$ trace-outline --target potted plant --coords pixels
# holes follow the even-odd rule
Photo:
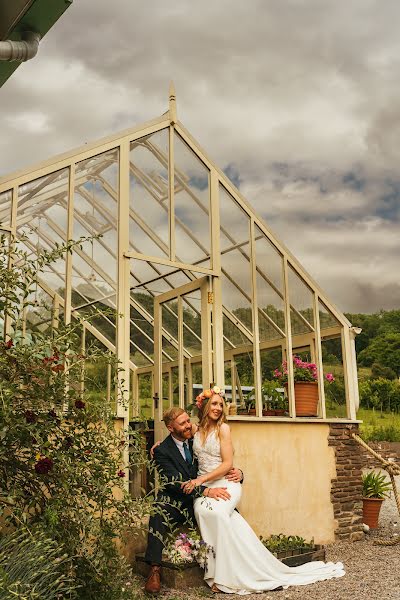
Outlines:
[[[287,399],[282,395],[280,395],[275,401],[275,415],[278,416],[284,416],[286,412],[287,408]]]
[[[247,413],[252,416],[256,415],[254,392],[252,391],[244,398],[247,410]]]
[[[276,416],[276,405],[278,400],[279,400],[276,389],[276,385],[277,385],[275,381],[270,381],[266,380],[263,384],[261,389],[263,401],[263,405],[262,416]]]
[[[383,500],[390,495],[391,483],[387,481],[384,474],[373,471],[370,471],[362,476],[363,492],[363,518],[364,524],[368,525],[371,529],[377,529],[378,527],[379,514]]]
[[[293,355],[293,368],[295,395],[295,402],[296,416],[318,416],[318,377],[316,364],[304,361],[298,355]],[[287,388],[288,384],[288,375],[287,362],[283,361],[282,366],[274,370],[274,377],[279,383]],[[328,373],[324,376],[329,383],[334,382],[334,377],[332,373]]]

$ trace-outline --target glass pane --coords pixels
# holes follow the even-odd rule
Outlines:
[[[176,255],[178,261],[190,263],[210,256],[210,234],[209,211],[210,196],[209,181],[209,171],[180,137],[175,132],[174,147],[175,171],[174,177],[175,181],[174,201],[175,211],[175,233]]]
[[[347,418],[346,393],[343,362],[342,340],[340,335],[335,337],[331,337],[326,339],[322,338],[322,356],[324,379],[324,386],[327,418]]]
[[[320,300],[319,302],[319,309],[320,329],[322,330],[334,327],[341,327],[341,325],[334,316],[325,306]]]
[[[179,381],[179,371],[178,367],[174,367],[171,369],[172,389],[172,405],[175,406],[179,406],[179,388],[180,390]]]
[[[219,190],[220,218],[220,240],[221,252],[235,245],[249,242],[249,220],[248,216],[239,206],[222,185],[220,185]]]
[[[114,380],[114,371],[111,359],[107,356],[111,353],[106,346],[88,331],[86,329],[85,334],[85,345],[86,353],[90,353],[96,349],[98,351],[93,359],[85,361],[84,374],[84,384],[85,394],[93,403],[94,401],[107,398],[115,408],[115,389],[113,384]]]
[[[312,332],[314,325],[313,293],[310,289],[295,271],[290,266],[288,269],[289,291],[289,295],[291,307],[291,324],[292,336]]]
[[[283,261],[282,257],[261,230],[256,225],[255,230],[257,297],[258,305],[259,337],[261,342],[277,339],[281,339],[285,337],[285,319],[283,295]]]
[[[118,150],[113,150],[80,162],[76,166],[76,172],[74,202],[73,236],[76,241],[79,237],[92,238],[82,243],[82,249],[75,249],[73,257],[72,296],[72,304],[76,307],[91,301],[106,297],[115,292],[117,272],[116,254],[117,250],[117,236],[116,232],[117,222],[118,174]]]
[[[283,259],[281,255],[275,247],[258,227],[255,225],[255,244],[256,254],[257,270],[276,292],[283,294]]]
[[[253,354],[249,350],[249,352],[234,356],[234,365],[235,395],[236,403],[238,406],[238,414],[244,414],[255,415],[254,375],[254,365]]]
[[[97,329],[97,331],[110,341],[115,347],[116,333],[116,321],[117,317],[116,306],[116,298],[115,295],[103,302],[92,302],[84,306],[79,309],[79,315],[85,318],[92,325]]]
[[[147,373],[143,374],[138,374],[138,396],[139,416],[141,420],[149,420],[153,418],[153,398],[152,377],[152,373]]]
[[[41,289],[38,287],[33,293],[28,296],[27,301],[32,304],[26,308],[26,332],[25,336],[28,340],[33,333],[38,332],[51,337],[52,332],[52,323],[54,314],[52,297]]]
[[[249,340],[235,324],[227,316],[223,315],[224,348],[228,350],[235,348],[251,344]]]
[[[131,359],[134,364],[139,367],[153,364],[154,352],[154,329],[152,324],[146,319],[144,315],[135,308],[131,306],[130,313],[130,337]]]
[[[146,255],[155,256],[169,257],[169,204],[168,181],[168,130],[166,129],[152,135],[142,138],[131,143],[130,158],[130,242],[136,251]]]
[[[43,250],[51,251],[55,249],[55,243],[64,244],[67,238],[67,207],[69,176],[69,169],[64,169],[20,186],[18,192],[17,232],[19,236],[26,235],[24,244],[30,253],[33,259],[41,254]],[[56,291],[64,297],[65,283],[65,255],[45,267],[44,271],[39,276],[39,280],[46,284],[52,291]]]
[[[191,365],[192,373],[192,402],[194,402],[196,397],[200,392],[203,388],[202,383],[202,363],[194,363]]]
[[[183,313],[183,332],[184,350],[192,357],[202,355],[201,321],[201,291],[198,289],[182,297]]]
[[[185,358],[184,357],[184,362],[183,366],[184,372],[184,392],[183,396],[184,404],[184,409],[188,409],[187,408],[191,403],[191,397],[192,395],[191,390],[189,387],[190,377],[189,379],[190,371],[190,366],[189,359]]]
[[[221,278],[222,288],[222,304],[232,313],[233,317],[239,320],[251,332],[253,328],[252,319],[252,295],[249,235],[250,229],[250,222],[249,218],[228,193],[221,186],[220,191],[221,237],[223,246],[221,254],[221,265],[223,274]],[[224,334],[229,338],[228,331],[224,330]],[[233,239],[233,231],[235,236]]]
[[[179,356],[178,349],[178,303],[176,299],[166,302],[161,305],[162,317],[162,326],[163,334],[162,338],[163,358],[163,362],[177,361]]]
[[[274,370],[280,368],[282,363],[282,347],[266,348],[260,351],[262,387],[263,416],[284,416],[289,414],[288,401],[285,392],[285,388],[280,386],[274,377]]]
[[[170,390],[169,383],[170,377],[168,372],[162,374],[162,394],[163,412],[169,409],[171,405]]]
[[[2,225],[10,226],[11,220],[12,198],[12,190],[0,193],[0,229]]]

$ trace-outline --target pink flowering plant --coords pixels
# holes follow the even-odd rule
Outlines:
[[[298,355],[293,355],[293,364],[294,382],[315,382],[318,380],[317,365],[314,363],[303,361]],[[275,369],[274,373],[274,377],[280,384],[285,385],[288,381],[288,374],[287,361],[284,360],[280,368]],[[328,383],[332,383],[335,379],[332,373],[326,373],[325,378]]]
[[[207,544],[201,538],[197,531],[191,530],[189,534],[181,533],[165,547],[164,552],[165,559],[176,565],[187,563],[197,562],[201,568],[205,569],[207,565],[207,560],[209,553],[214,553],[213,547]]]

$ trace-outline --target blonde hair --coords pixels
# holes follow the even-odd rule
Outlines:
[[[184,413],[186,412],[186,411],[179,407],[174,407],[165,411],[163,415],[163,420],[166,426],[170,425],[172,421],[173,421],[178,417]]]
[[[199,411],[199,428],[202,441],[203,445],[208,435],[211,428],[211,422],[209,416],[211,404],[212,399],[217,396],[222,400],[223,408],[222,412],[215,425],[216,433],[219,438],[220,436],[220,429],[222,424],[226,422],[226,404],[224,398],[219,394],[214,393],[206,402],[204,402],[202,407]]]

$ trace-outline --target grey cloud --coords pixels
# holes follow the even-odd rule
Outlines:
[[[399,132],[400,80],[399,73],[400,39],[398,35],[400,4],[394,0],[353,0],[347,3],[334,0],[293,0],[266,2],[262,0],[204,0],[199,4],[184,0],[121,0],[111,5],[105,0],[76,1],[42,42],[38,58],[21,66],[0,92],[1,131],[0,148],[2,174],[159,115],[167,109],[168,83],[173,78],[177,91],[179,117],[210,155],[234,180],[251,203],[345,310],[356,310],[357,302],[373,311],[388,302],[399,302],[396,289],[392,287],[399,247],[394,240],[398,229],[400,178],[396,175],[400,157]],[[374,254],[378,258],[372,284],[368,275]],[[388,235],[388,223],[395,224]]]

